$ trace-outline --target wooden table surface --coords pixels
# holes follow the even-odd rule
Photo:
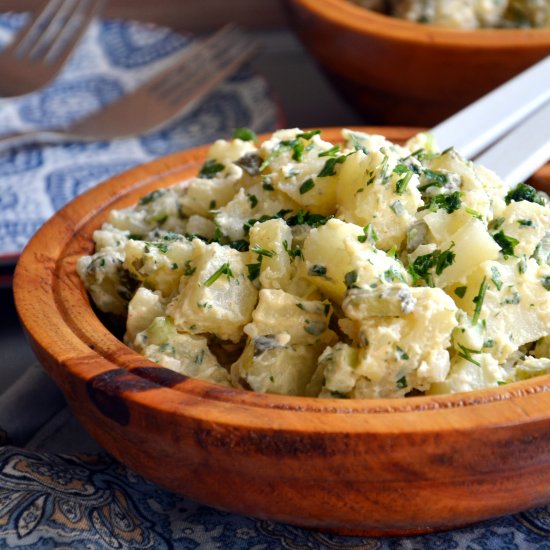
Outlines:
[[[284,24],[285,18],[280,0],[161,0],[156,2],[149,0],[109,0],[106,13],[108,17],[143,20],[167,25],[175,29],[182,29],[194,31],[208,30],[219,26],[230,21],[248,27],[270,27]],[[0,0],[0,12],[15,10],[21,11],[32,10],[44,3],[46,0]]]

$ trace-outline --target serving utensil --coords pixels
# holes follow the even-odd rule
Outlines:
[[[101,12],[106,0],[49,0],[42,10],[36,13],[18,34],[14,40],[0,53],[0,96],[9,97],[24,95],[43,87],[55,78],[93,20]]]
[[[122,98],[63,129],[52,131],[33,131],[13,133],[0,138],[0,147],[23,144],[32,142],[51,143],[70,141],[85,141],[108,140],[136,135],[155,130],[177,117],[231,74],[251,56],[255,48],[254,43],[243,32],[229,24],[203,42],[188,49],[171,65]]]
[[[438,125],[430,131],[439,147],[443,150],[452,146],[464,156],[495,171],[510,186],[527,178],[550,158],[550,56],[549,56]]]

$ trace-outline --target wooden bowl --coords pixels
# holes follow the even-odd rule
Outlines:
[[[376,13],[345,0],[284,0],[290,21],[305,46],[327,72],[335,86],[365,116],[368,123],[420,125],[431,127],[496,87],[550,53],[550,29],[496,29],[460,30],[419,24]],[[304,87],[304,93],[316,93]]]
[[[346,400],[275,396],[227,388],[186,377],[152,363],[125,346],[104,326],[92,309],[84,287],[74,268],[78,257],[93,252],[92,231],[101,225],[110,209],[130,206],[153,189],[172,185],[196,174],[207,148],[203,147],[162,158],[131,170],[92,189],[63,208],[38,231],[21,256],[15,273],[14,290],[19,315],[39,360],[64,392],[76,417],[108,452],[148,479],[197,501],[234,512],[309,527],[348,533],[389,534],[423,532],[462,525],[540,505],[550,500],[550,375],[492,389],[456,395],[373,400]],[[412,129],[366,128],[398,142],[413,134]],[[550,189],[550,173],[539,172],[539,183]],[[339,141],[339,131],[323,130],[325,139]]]

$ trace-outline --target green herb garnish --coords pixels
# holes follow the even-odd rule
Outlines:
[[[484,277],[480,285],[478,293],[473,299],[473,301],[475,304],[474,313],[472,319],[473,325],[477,325],[485,297],[486,289],[487,291],[488,283],[486,277]]]
[[[314,188],[315,184],[312,178],[310,178],[303,182],[299,188],[299,190],[300,194],[304,194]]]
[[[224,170],[224,165],[218,162],[213,159],[209,159],[204,163],[199,172],[199,177],[207,179],[211,179],[215,177],[218,173]]]
[[[519,244],[519,240],[513,237],[506,235],[501,229],[499,232],[493,235],[493,238],[501,248],[501,251],[505,259],[506,258],[514,255],[514,247]]]
[[[234,130],[233,137],[235,139],[239,139],[243,141],[252,141],[257,142],[258,138],[257,134],[252,130],[248,128],[238,128]]]
[[[428,202],[426,204],[426,208],[430,210],[435,212],[439,209],[443,209],[449,214],[457,210],[461,207],[462,203],[461,198],[462,193],[457,191],[449,194],[441,194],[429,197]]]
[[[512,201],[526,201],[545,206],[545,202],[541,195],[537,191],[536,189],[529,185],[524,183],[519,183],[516,187],[509,191],[506,196],[505,199],[506,204],[508,204]]]
[[[209,287],[223,275],[226,275],[229,281],[233,277],[234,277],[229,263],[227,262],[220,266],[205,282],[204,280],[203,286]]]

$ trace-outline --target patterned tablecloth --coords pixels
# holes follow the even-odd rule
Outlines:
[[[257,550],[280,549],[494,549],[550,549],[550,508],[545,507],[453,531],[428,535],[396,538],[343,537],[231,514],[204,506],[159,488],[112,459],[87,436],[65,405],[62,395],[39,367],[33,367],[0,397],[0,474],[0,548],[162,549],[166,548],[243,549]],[[177,121],[151,135],[112,142],[24,147],[0,152],[0,262],[11,262],[35,230],[56,210],[79,193],[116,172],[167,153],[230,135],[235,127],[248,126],[259,132],[273,130],[277,122],[277,110],[265,81],[246,67]],[[117,98],[179,53],[192,40],[165,29],[126,22],[107,21],[95,24],[61,76],[43,92],[0,103],[0,132],[64,124]],[[0,16],[0,42],[6,42],[23,21],[23,16]]]

